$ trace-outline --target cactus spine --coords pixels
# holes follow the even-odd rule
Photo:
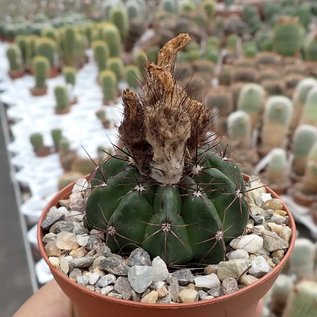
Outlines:
[[[276,147],[284,148],[285,144],[286,137],[288,132],[292,113],[292,108],[293,106],[291,100],[286,97],[282,96],[271,96],[266,102],[263,122],[263,126],[261,134],[262,140],[261,153],[266,154]]]
[[[117,83],[116,75],[111,71],[109,70],[104,70],[104,71],[100,73],[100,80],[102,89],[103,97],[103,101],[105,105],[112,103],[116,100],[118,94]]]
[[[298,176],[303,176],[304,174],[307,162],[307,157],[309,152],[312,147],[317,141],[317,131],[315,127],[308,125],[300,125],[295,131],[292,142],[292,151],[294,158],[292,164],[292,171]]]
[[[69,112],[70,110],[70,106],[69,99],[66,88],[63,86],[56,86],[54,90],[54,94],[56,102],[55,113],[58,114],[64,114]]]
[[[213,150],[204,148],[212,114],[210,110],[197,101],[189,98],[182,87],[175,84],[173,73],[176,53],[186,45],[190,38],[187,34],[181,34],[170,41],[160,50],[157,64],[150,63],[146,65],[146,80],[141,84],[142,90],[140,96],[128,89],[123,92],[124,117],[119,130],[121,141],[131,157],[130,166],[127,159],[116,156],[111,158],[96,171],[92,180],[92,190],[87,201],[86,212],[88,226],[104,231],[107,244],[113,251],[121,249],[130,250],[140,245],[152,256],[160,256],[169,265],[192,262],[205,264],[216,263],[224,259],[226,250],[225,243],[244,232],[248,217],[248,208],[243,197],[243,180],[238,168],[234,163],[225,160]],[[199,157],[197,162],[197,150]]]

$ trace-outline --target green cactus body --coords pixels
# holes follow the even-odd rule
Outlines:
[[[46,81],[48,77],[50,64],[46,57],[42,56],[35,56],[33,60],[33,67],[35,79],[35,87],[39,88],[43,88],[46,87]]]
[[[128,0],[126,4],[126,8],[129,21],[131,19],[133,19],[139,17],[141,14],[142,16],[142,11],[143,11],[141,6],[137,1],[133,0]]]
[[[285,317],[315,317],[317,313],[317,305],[316,301],[317,293],[317,282],[305,280],[298,283],[293,290],[288,299],[287,303],[286,308],[282,316]]]
[[[27,61],[27,47],[28,37],[23,35],[21,35],[16,37],[15,41],[19,48],[20,48],[22,60],[23,64],[26,65]]]
[[[34,152],[38,152],[42,149],[44,148],[44,144],[43,135],[40,133],[34,133],[30,135],[30,142],[34,150]]]
[[[226,48],[232,53],[236,53],[238,49],[238,44],[240,40],[240,37],[235,34],[232,34],[227,37],[226,46]]]
[[[256,84],[245,84],[241,90],[238,99],[237,109],[247,112],[250,117],[251,121],[252,129],[255,129],[259,123],[260,117],[264,109],[265,97],[265,91],[260,85]]]
[[[273,46],[272,39],[272,34],[268,31],[263,30],[262,32],[261,30],[256,33],[255,38],[256,43],[257,47],[260,51],[271,51]]]
[[[64,64],[68,66],[71,66],[77,68],[78,66],[78,54],[76,42],[76,32],[74,28],[72,27],[66,27],[63,34],[63,56]]]
[[[207,15],[208,19],[211,19],[213,16],[215,12],[215,1],[213,0],[203,0],[202,2],[202,6],[206,15]]]
[[[50,64],[50,67],[52,67],[56,66],[57,49],[56,44],[54,41],[48,38],[41,38],[37,40],[36,45],[36,49],[35,51],[37,56],[43,56],[47,58]]]
[[[163,10],[169,13],[173,13],[173,14],[177,13],[178,9],[178,8],[177,4],[175,0],[164,0],[161,2],[161,6]]]
[[[144,69],[145,65],[146,64],[148,59],[147,55],[144,50],[138,49],[140,50],[135,51],[133,55],[133,59],[135,64],[136,64],[140,71],[142,71]]]
[[[308,40],[304,48],[304,52],[305,60],[309,61],[313,61],[316,62],[317,60],[317,33],[314,37]]]
[[[221,86],[213,88],[212,88],[208,90],[205,100],[206,98],[206,106],[208,106],[211,108],[216,109],[220,117],[226,117],[233,109],[233,103],[232,96],[226,91],[228,90]]]
[[[211,45],[207,45],[204,55],[205,58],[210,61],[216,64],[218,63],[219,59],[219,55],[220,55],[217,47],[213,45],[209,44]]]
[[[243,45],[244,56],[248,58],[252,58],[256,56],[258,51],[255,42],[249,41],[250,42],[245,42]]]
[[[32,61],[35,55],[35,49],[37,38],[36,36],[28,36],[26,39],[26,51],[25,56],[26,60],[25,61],[25,65],[28,70],[31,70],[32,68]]]
[[[67,92],[66,88],[63,86],[56,86],[54,90],[54,94],[56,102],[56,107],[55,109],[56,113],[60,113],[60,114],[69,112],[70,108],[69,98]]]
[[[117,82],[121,81],[123,79],[124,75],[124,65],[122,59],[118,57],[112,57],[108,59],[106,64],[106,68],[111,71],[116,75]]]
[[[241,66],[237,66],[233,71],[233,73],[232,78],[234,82],[240,82],[253,83],[257,82],[257,80],[258,72],[253,68],[255,67],[247,66],[249,67]]]
[[[106,104],[114,102],[116,99],[118,94],[117,81],[116,76],[112,71],[108,70],[105,70],[100,73],[100,80],[103,96],[104,103]]]
[[[270,160],[267,167],[266,174],[266,178],[268,182],[273,189],[278,188],[282,189],[286,184],[289,184],[289,177],[288,179],[289,172],[289,168],[286,153],[284,149],[281,149],[277,148],[272,150]]]
[[[251,146],[251,138],[252,132],[251,119],[247,112],[241,111],[235,111],[230,114],[227,119],[227,131],[230,142],[231,143],[238,146],[238,147],[247,148]]]
[[[45,38],[49,38],[55,42],[56,43],[60,42],[59,41],[59,35],[57,30],[53,28],[46,28],[42,30],[41,35]]]
[[[292,142],[292,152],[294,156],[292,165],[292,169],[295,174],[300,176],[304,175],[305,169],[307,162],[307,157],[309,152],[312,147],[317,141],[317,131],[315,127],[308,125],[300,125],[295,131]]]
[[[292,114],[292,110],[293,106],[291,100],[286,97],[282,96],[271,96],[266,102],[264,115],[263,122],[263,126],[261,134],[262,140],[262,147],[261,151],[263,155],[269,152],[274,148],[278,147],[283,148],[285,144],[286,137],[288,132]]]
[[[302,114],[301,120],[301,124],[309,124],[315,126],[317,126],[317,87],[313,87],[308,93],[306,99]]]
[[[76,83],[76,69],[72,67],[64,67],[63,69],[63,73],[66,84],[69,84],[74,87]]]
[[[122,44],[120,36],[118,29],[115,25],[111,24],[107,24],[102,30],[102,37],[104,41],[105,41],[109,48],[110,54],[110,56],[114,57],[115,56],[120,56],[122,48]]]
[[[14,44],[13,44],[9,46],[6,53],[9,63],[10,71],[20,71],[24,68],[22,68],[22,64],[21,51],[18,45]]]
[[[106,69],[107,61],[110,55],[110,53],[109,48],[107,44],[101,41],[94,41],[92,47],[93,45],[93,49],[94,59],[97,65],[98,71],[101,72]]]
[[[141,74],[138,68],[139,67],[137,67],[133,65],[127,65],[125,69],[125,80],[130,88],[134,89],[138,89],[139,85],[139,82],[138,82],[141,78]]]
[[[275,26],[274,29],[273,47],[276,52],[284,56],[295,56],[299,51],[302,48],[304,35],[304,30],[299,23],[297,18],[287,17],[281,17]]]
[[[244,8],[243,13],[244,19],[246,22],[251,33],[251,34],[255,34],[257,30],[261,27],[261,19],[259,15],[258,9],[255,6],[251,5],[246,5]]]
[[[51,134],[55,150],[58,151],[62,137],[62,130],[58,128],[51,130]]]
[[[302,116],[303,110],[306,100],[307,96],[309,92],[317,83],[317,81],[313,78],[306,78],[301,81],[300,81],[295,90],[293,98],[294,109],[292,118],[291,127],[292,130],[296,129],[297,126]]]
[[[183,13],[187,13],[194,12],[196,10],[196,6],[194,2],[191,0],[183,0],[180,5],[180,8]]]
[[[126,8],[123,6],[114,6],[110,11],[110,21],[118,28],[120,35],[122,41],[124,41],[128,33],[129,27],[129,23],[128,14]]]
[[[305,194],[310,195],[314,195],[314,197],[317,193],[317,143],[315,143],[310,150],[307,157],[307,162],[305,172],[302,181],[302,190]]]
[[[147,76],[153,80],[144,81],[140,95],[128,89],[123,92],[124,117],[119,130],[121,140],[130,158],[117,154],[105,161],[93,175],[91,192],[88,198],[86,208],[86,219],[89,226],[104,232],[107,245],[114,251],[127,251],[140,246],[147,250],[152,257],[159,256],[170,266],[185,263],[205,264],[217,263],[225,258],[226,248],[225,244],[243,233],[248,220],[248,207],[244,199],[244,184],[241,173],[237,165],[226,159],[211,146],[211,150],[205,145],[208,121],[203,123],[199,118],[212,116],[211,111],[200,103],[189,98],[181,86],[176,86],[172,74],[174,67],[176,53],[190,40],[188,34],[180,34],[177,38],[170,41],[161,49],[157,65],[150,63],[146,68]]]

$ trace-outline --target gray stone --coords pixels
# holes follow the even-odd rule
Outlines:
[[[196,301],[198,294],[198,292],[196,290],[188,288],[184,289],[185,290],[180,291],[179,296],[181,300],[181,302],[186,303],[190,303]]]
[[[110,249],[104,242],[99,242],[101,243],[96,243],[93,245],[93,249],[95,250],[98,255],[102,255],[106,256],[110,254],[111,254],[111,250]]]
[[[140,266],[144,265],[145,266],[151,266],[151,260],[149,254],[144,249],[140,248],[135,248],[131,253],[127,261],[127,264],[130,266],[140,265]]]
[[[61,257],[60,260],[60,268],[63,273],[68,274],[69,270],[69,263],[65,257]]]
[[[73,258],[69,263],[71,267],[76,268],[86,268],[90,266],[93,263],[94,259],[93,257],[85,257],[87,256],[83,257]]]
[[[111,284],[114,284],[116,280],[116,279],[115,275],[111,274],[107,274],[105,275],[100,277],[97,283],[96,284],[97,287],[99,287],[103,288]]]
[[[90,235],[86,246],[85,247],[89,250],[93,250],[95,245],[99,243],[102,243],[102,238],[97,235]]]
[[[249,260],[237,259],[239,260],[233,260],[220,262],[218,266],[218,269],[217,274],[220,280],[223,281],[224,279],[229,277],[237,279],[249,268],[250,262]]]
[[[220,285],[219,287],[211,288],[212,289],[208,290],[208,294],[211,296],[216,297],[220,297],[218,296],[222,295],[222,290]]]
[[[178,279],[177,278],[172,276],[168,280],[169,286],[168,288],[170,297],[173,302],[179,302],[179,292],[180,292]]]
[[[136,266],[131,267],[128,272],[128,279],[132,288],[137,292],[139,293],[143,293],[151,284],[153,280],[153,268],[150,266],[140,266],[136,265]]]
[[[71,221],[59,221],[57,222],[51,226],[50,231],[51,232],[57,234],[61,232],[73,232],[74,228],[73,222]]]
[[[81,285],[85,285],[84,286],[88,285],[89,281],[89,278],[86,276],[79,276],[76,278],[76,282]]]
[[[111,292],[107,295],[110,297],[117,298],[118,299],[122,299],[123,298],[121,294],[116,293],[112,292]]]
[[[108,286],[101,288],[100,293],[103,295],[107,295],[111,292],[113,291],[114,287],[115,286],[109,285]]]
[[[157,291],[154,290],[152,291],[143,297],[142,296],[141,302],[146,303],[152,303],[152,304],[156,303],[157,299],[158,299],[158,295]]]
[[[127,276],[129,268],[125,263],[122,257],[118,255],[114,254],[107,254],[104,259],[101,260],[99,264],[99,268],[113,274],[123,276]]]
[[[74,221],[73,220],[73,224],[74,228],[73,231],[76,235],[80,235],[87,234],[89,233],[88,229],[83,226],[82,223],[81,223]]]
[[[56,209],[52,210],[53,211],[50,211],[45,219],[41,224],[41,228],[45,231],[49,229],[53,224],[64,219],[64,213],[61,212]]]
[[[78,248],[79,246],[77,243],[75,234],[68,232],[61,232],[57,234],[56,241],[56,245],[59,249],[64,250],[73,250]]]
[[[220,286],[220,281],[218,277],[215,273],[213,273],[209,275],[200,276],[196,276],[194,279],[194,280],[196,287],[203,288],[209,288],[207,289],[215,288]]]
[[[77,193],[72,193],[69,198],[69,206],[71,210],[79,211],[83,212],[85,208],[85,201],[83,197],[81,192],[75,192]]]
[[[81,270],[77,268],[74,268],[69,274],[69,278],[73,280],[74,280],[78,279],[76,278],[82,275]]]
[[[273,214],[273,215],[270,220],[272,222],[276,224],[283,224],[287,223],[288,219],[288,217],[285,217],[277,214]]]
[[[249,253],[255,253],[260,250],[263,246],[263,238],[255,234],[249,234],[251,235],[246,235],[238,237],[234,239],[230,242],[230,246],[234,248],[235,249],[242,249],[248,252]]]
[[[204,268],[204,273],[207,275],[214,273],[216,273],[217,275],[218,265],[210,265],[212,264],[208,265]]]
[[[244,259],[248,259],[249,257],[249,253],[246,251],[242,249],[239,249],[232,251],[227,255],[229,256],[227,256],[229,260]]]
[[[44,244],[45,244],[51,241],[55,241],[56,239],[56,234],[50,232],[48,233],[45,235],[44,235],[42,240]]]
[[[206,292],[202,290],[199,290],[198,293],[199,299],[202,300],[207,300],[205,299],[214,298],[211,296]]]
[[[230,294],[238,290],[238,284],[236,279],[228,277],[229,278],[224,279],[222,283],[222,286],[223,292],[225,295]]]
[[[89,284],[91,285],[95,285],[99,279],[100,277],[100,275],[96,272],[94,272],[90,274],[89,277]]]
[[[169,294],[164,297],[160,298],[158,298],[158,300],[156,302],[156,303],[161,304],[170,304],[172,302],[171,297]]]
[[[131,293],[132,295],[131,297],[132,301],[139,302],[141,301],[141,294],[140,294],[136,292],[132,289]]]
[[[153,280],[154,282],[166,280],[169,274],[169,272],[166,263],[158,256],[154,258],[152,262],[153,274]]]
[[[122,295],[122,298],[127,300],[131,298],[132,294],[132,289],[129,282],[128,278],[120,276],[116,281],[114,286],[114,290],[118,293]]]
[[[254,215],[256,216],[253,216],[254,223],[257,225],[261,225],[265,222],[265,218],[262,216]]]
[[[57,256],[57,257],[61,255],[61,249],[60,249],[56,246],[56,242],[55,240],[53,241],[49,241],[45,246],[45,251],[47,256],[49,257],[53,256]]]
[[[275,250],[287,249],[289,246],[288,242],[279,237],[277,233],[268,231],[269,230],[265,230],[262,234],[263,236],[264,243],[263,245],[266,250],[270,252],[277,251]]]
[[[172,276],[177,278],[179,285],[184,286],[190,283],[194,282],[194,277],[190,270],[188,269],[180,269],[182,270],[178,270],[172,273]]]
[[[261,277],[266,274],[270,271],[270,267],[269,265],[263,256],[257,256],[251,263],[251,267],[249,270],[249,274],[250,274],[256,277]]]

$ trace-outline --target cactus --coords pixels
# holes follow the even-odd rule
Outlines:
[[[281,59],[281,57],[277,54],[269,52],[263,52],[259,54],[258,54],[256,58],[256,65],[259,66],[266,66],[264,67],[270,66],[274,67],[280,63]]]
[[[140,4],[137,1],[133,0],[128,0],[126,4],[126,9],[129,21],[130,20],[139,17],[141,14],[142,16],[142,8]]]
[[[302,181],[302,190],[304,194],[315,196],[317,193],[317,143],[315,143],[310,150],[307,157],[307,163]]]
[[[248,58],[252,58],[256,56],[258,51],[255,42],[249,41],[250,42],[245,42],[243,45],[244,56]]]
[[[35,88],[37,88],[44,91],[42,92],[45,94],[47,89],[46,82],[49,72],[49,62],[46,57],[40,56],[35,56],[33,60],[33,67],[35,79]]]
[[[94,59],[97,65],[98,71],[99,73],[106,69],[106,64],[108,59],[110,55],[110,53],[108,45],[102,41],[94,41],[92,45],[93,49],[93,51]]]
[[[290,186],[289,173],[289,167],[285,150],[280,148],[276,148],[271,151],[270,159],[266,170],[265,177],[268,182],[273,190],[278,194],[285,193],[286,189]]]
[[[208,90],[206,97],[206,106],[216,109],[220,117],[226,117],[233,109],[233,102],[232,97],[229,93],[228,95],[227,89],[221,86],[217,86],[219,87],[214,87]]]
[[[69,26],[65,28],[63,35],[63,60],[65,65],[77,68],[79,66],[78,55],[76,39],[76,32],[74,28]]]
[[[109,129],[113,128],[113,122],[107,117],[105,109],[100,109],[96,111],[96,116],[100,121],[105,129]]]
[[[145,81],[141,84],[142,92],[140,96],[128,89],[123,92],[124,117],[119,129],[121,140],[130,158],[129,160],[116,155],[110,158],[96,170],[92,178],[92,186],[86,207],[86,219],[89,226],[104,232],[107,244],[113,252],[131,250],[140,245],[152,256],[160,256],[169,265],[173,265],[191,262],[204,264],[217,263],[224,259],[226,251],[225,243],[244,232],[248,217],[248,207],[244,199],[244,187],[242,177],[237,165],[225,159],[214,150],[204,147],[211,120],[211,111],[199,102],[188,97],[181,86],[176,85],[172,75],[175,62],[175,55],[190,39],[188,34],[180,34],[165,45],[160,51],[157,64],[149,63],[146,67]]]
[[[22,62],[25,66],[27,62],[27,49],[28,37],[23,35],[21,35],[16,37],[15,41],[19,48],[21,53]]]
[[[285,87],[285,83],[279,79],[275,79],[269,80],[263,80],[261,83],[262,87],[263,87],[267,94],[267,95],[271,96],[284,95]]]
[[[309,124],[315,126],[317,126],[317,87],[314,87],[308,92],[307,97],[304,106],[302,115],[301,120],[300,119],[301,124]]]
[[[65,114],[69,112],[70,110],[70,105],[69,98],[67,93],[67,89],[63,86],[56,86],[54,90],[54,94],[56,102],[55,113],[58,114]]]
[[[213,16],[215,12],[215,1],[213,0],[203,0],[202,3],[202,7],[205,13],[206,14],[208,19],[212,19]]]
[[[116,75],[117,82],[121,81],[123,79],[124,75],[124,65],[122,59],[118,57],[112,57],[108,59],[106,64],[106,68],[111,71]]]
[[[9,62],[10,72],[14,73],[23,72],[22,60],[21,55],[21,51],[18,45],[15,44],[11,44],[8,48],[6,52],[7,57]]]
[[[124,41],[128,33],[129,25],[128,13],[125,7],[121,5],[117,6],[114,6],[110,11],[110,21],[118,28],[120,35],[122,41]]]
[[[232,84],[233,76],[232,66],[230,65],[222,65],[218,80],[219,80],[219,84],[225,86],[229,86]]]
[[[139,70],[142,72],[148,59],[147,55],[143,50],[139,49],[135,51],[133,55],[134,64],[136,64]]]
[[[289,297],[287,303],[286,308],[282,316],[283,317],[315,317],[317,314],[317,305],[316,301],[317,293],[317,283],[314,281],[303,280],[296,285]]]
[[[164,11],[175,14],[176,13],[177,13],[178,8],[177,4],[175,0],[164,0],[161,2],[161,6]]]
[[[62,130],[58,128],[51,130],[51,136],[53,141],[54,147],[56,152],[58,152],[60,145],[60,144],[62,137]]]
[[[256,84],[245,84],[241,90],[238,98],[237,109],[244,111],[250,115],[251,121],[252,129],[255,129],[259,123],[261,114],[264,109],[265,97],[265,91],[260,85]]]
[[[39,157],[47,156],[49,154],[49,150],[44,144],[43,135],[40,133],[32,133],[30,136],[30,142],[33,148],[34,153]]]
[[[71,67],[64,67],[63,70],[63,74],[66,84],[68,84],[74,87],[76,83],[76,72],[75,68]]]
[[[239,148],[250,148],[252,144],[252,132],[251,119],[248,113],[241,111],[235,111],[230,114],[227,119],[227,132],[229,139],[230,143],[234,145]]]
[[[258,74],[257,70],[252,67],[246,67],[238,66],[240,67],[236,67],[233,72],[232,78],[234,82],[240,82],[253,83],[257,82],[257,78]]]
[[[137,90],[139,86],[138,81],[140,80],[141,76],[141,74],[138,68],[139,67],[137,67],[133,65],[127,65],[125,69],[125,80],[130,88]]]
[[[298,176],[304,176],[305,169],[307,162],[307,157],[309,152],[312,147],[317,141],[317,131],[315,127],[308,125],[300,125],[295,131],[293,138],[291,147],[294,158],[292,164],[292,171]]]
[[[41,38],[36,41],[35,53],[39,56],[43,56],[46,57],[50,64],[50,67],[55,67],[57,63],[56,64],[57,50],[56,44],[52,39],[46,38]]]
[[[128,34],[125,41],[125,51],[127,52],[131,52],[136,45],[136,44],[141,37],[144,33],[147,27],[146,23],[143,17],[137,17],[139,18],[135,18],[130,21]]]
[[[260,27],[261,25],[261,19],[258,10],[255,6],[251,5],[245,5],[244,8],[243,13],[244,19],[248,26],[248,29],[251,34],[255,34]]]
[[[296,88],[294,93],[293,100],[294,107],[291,125],[291,129],[294,130],[297,126],[301,118],[306,99],[308,93],[317,83],[317,81],[313,78],[306,78],[301,81],[300,82]]]
[[[259,151],[263,154],[266,154],[276,147],[283,148],[285,145],[286,137],[288,132],[292,114],[292,102],[289,98],[282,96],[270,96],[266,102],[263,121],[263,126],[261,134],[262,142],[261,150]]]
[[[274,28],[273,49],[278,53],[284,56],[295,56],[299,51],[302,48],[303,44],[304,31],[302,27],[298,22],[298,18],[290,17],[280,17],[277,23]]]
[[[316,62],[317,60],[317,33],[316,33],[310,38],[309,38],[304,47],[304,54],[305,60],[309,61],[313,61]]]
[[[100,81],[102,89],[103,97],[103,101],[105,105],[112,103],[116,100],[118,93],[117,81],[116,76],[112,71],[108,70],[104,70],[104,71],[100,73]]]
[[[112,24],[108,24],[103,28],[102,33],[102,37],[104,41],[105,41],[109,48],[110,54],[111,57],[118,56],[121,54],[122,45],[121,41],[120,34],[116,26]]]

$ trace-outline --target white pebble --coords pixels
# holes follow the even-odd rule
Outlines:
[[[255,234],[249,234],[251,235],[246,235],[238,237],[239,238],[234,239],[230,242],[230,246],[234,248],[235,249],[242,249],[248,252],[249,253],[255,253],[260,250],[263,246],[263,238]]]
[[[151,279],[155,282],[158,281],[162,281],[166,280],[169,274],[166,264],[159,256],[158,256],[154,258],[152,262],[153,274],[153,279]]]
[[[256,277],[261,277],[270,271],[270,267],[269,265],[263,256],[257,256],[251,263],[251,267],[248,273]]]
[[[242,259],[248,259],[249,257],[249,253],[243,249],[238,249],[233,251],[228,254],[228,258],[229,260]]]
[[[207,288],[212,288],[219,287],[220,285],[220,281],[218,277],[215,273],[211,273],[213,274],[202,276],[198,276],[194,278],[194,280],[196,287]]]

